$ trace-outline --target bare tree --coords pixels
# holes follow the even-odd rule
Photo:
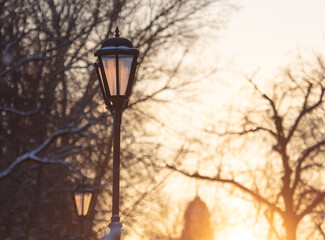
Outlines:
[[[156,184],[155,175],[159,170],[151,163],[157,160],[163,144],[149,141],[151,134],[146,128],[148,121],[154,119],[147,107],[151,104],[162,103],[161,94],[167,91],[176,90],[190,84],[179,77],[184,57],[199,36],[197,29],[220,17],[204,18],[202,14],[209,7],[220,2],[220,10],[225,1],[213,0],[206,0],[198,2],[193,0],[142,1],[138,0],[91,1],[31,0],[0,0],[0,46],[1,54],[0,77],[0,186],[1,193],[0,237],[4,239],[40,238],[73,239],[78,233],[77,222],[69,192],[77,181],[86,175],[99,191],[95,198],[96,210],[92,211],[85,225],[85,233],[95,239],[99,230],[107,225],[110,211],[111,149],[112,144],[111,117],[104,109],[97,81],[93,69],[94,59],[92,55],[104,39],[112,35],[112,30],[117,24],[120,28],[121,35],[129,38],[140,51],[140,66],[137,76],[137,84],[129,106],[132,111],[125,112],[122,136],[122,204],[126,223],[131,224],[135,221],[135,212],[143,205],[139,204]],[[176,48],[181,57],[172,57],[167,64],[158,59],[167,54],[172,56]]]
[[[226,139],[229,145],[222,145],[223,151],[230,155],[236,153],[241,159],[253,145],[256,151],[264,150],[263,156],[257,155],[260,168],[252,167],[248,170],[249,166],[243,169],[225,170],[224,165],[220,164],[215,176],[202,175],[198,172],[192,173],[175,166],[168,167],[190,177],[230,185],[251,197],[253,201],[259,203],[266,219],[270,223],[269,239],[278,239],[297,240],[298,224],[303,230],[307,230],[302,223],[310,223],[312,218],[318,219],[311,230],[313,239],[320,239],[323,233],[322,223],[325,200],[324,176],[325,172],[324,157],[325,144],[324,131],[324,125],[325,103],[324,98],[325,86],[325,65],[322,57],[317,57],[316,63],[310,64],[303,63],[296,68],[288,70],[268,88],[264,91],[254,83],[253,78],[247,78],[252,89],[245,89],[247,96],[250,100],[250,104],[230,114],[224,125],[220,125],[209,128],[206,132],[219,139]],[[227,126],[222,131],[220,126]],[[283,224],[278,224],[280,219]],[[221,151],[217,155],[221,156]],[[264,168],[260,166],[264,163]]]

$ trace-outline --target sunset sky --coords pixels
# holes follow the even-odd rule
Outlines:
[[[164,239],[205,240],[291,240],[320,239],[325,233],[325,0],[72,0],[0,0],[0,222],[0,239],[16,240],[25,239],[94,239],[110,240],[121,233],[121,240],[160,240]]]
[[[260,67],[260,72],[266,75],[273,74],[277,71],[278,67],[284,67],[297,55],[298,51],[312,51],[321,52],[325,47],[325,26],[324,28],[325,16],[324,12],[325,6],[325,1],[319,0],[275,0],[271,1],[251,0],[238,1],[240,9],[232,15],[227,28],[216,46],[222,57],[226,59],[233,59],[237,71],[248,74]]]
[[[258,69],[260,69],[255,80],[259,82],[271,80],[273,76],[277,74],[280,68],[284,68],[296,60],[298,53],[307,58],[316,53],[324,53],[325,45],[325,16],[324,12],[325,8],[325,1],[319,0],[276,0],[272,1],[250,0],[238,1],[240,9],[232,14],[226,29],[222,32],[218,41],[216,41],[213,51],[207,50],[211,53],[218,55],[218,60],[228,66],[219,73],[218,72],[219,81],[216,82],[215,88],[211,92],[216,91],[215,96],[206,95],[206,100],[210,102],[213,97],[219,96],[218,101],[212,101],[213,106],[224,104],[230,101],[232,95],[238,91],[238,87],[245,82],[245,76],[250,75]],[[168,191],[173,195],[172,198],[179,197],[193,198],[196,193],[194,181],[181,177],[172,181]],[[249,227],[238,224],[238,226],[233,226],[221,234],[222,239],[229,240],[237,240],[254,239],[253,232],[257,232]],[[200,188],[199,193],[201,196],[205,195],[207,203],[214,202],[216,196],[220,193],[215,185],[206,185]],[[179,191],[180,188],[187,189],[186,193]],[[245,203],[238,201],[237,206]],[[206,195],[207,192],[211,193]]]

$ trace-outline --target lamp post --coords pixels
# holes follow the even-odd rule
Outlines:
[[[112,206],[112,213],[111,222],[109,225],[113,239],[116,240],[120,240],[120,234],[122,226],[119,215],[120,167],[120,129],[122,114],[127,107],[129,97],[133,86],[135,73],[137,65],[137,61],[138,51],[128,39],[120,37],[118,28],[116,28],[115,37],[107,39],[103,42],[102,47],[94,54],[99,58],[94,65],[99,79],[101,89],[107,109],[110,111],[113,117],[113,132],[114,136],[113,151],[113,183]]]
[[[94,191],[94,190],[90,185],[83,182],[82,184],[78,184],[74,189],[73,192],[76,206],[77,210],[77,214],[80,220],[80,238],[83,239],[83,222],[89,211],[89,207],[91,202]]]

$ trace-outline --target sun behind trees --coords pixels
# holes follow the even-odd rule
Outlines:
[[[213,126],[204,132],[210,136],[219,140],[223,139],[224,144],[217,146],[217,158],[218,170],[214,176],[187,172],[179,167],[171,166],[168,167],[192,178],[230,185],[234,188],[239,190],[257,204],[258,217],[266,220],[269,226],[267,236],[268,240],[324,239],[325,205],[325,127],[325,64],[322,56],[318,56],[312,64],[303,63],[286,71],[268,87],[263,90],[254,83],[254,78],[248,78],[251,89],[247,89],[244,95],[249,100],[248,104],[238,109],[234,106],[225,121]],[[219,153],[224,152],[230,159],[233,154],[243,159],[250,149],[264,154],[257,154],[258,158],[253,160],[256,164],[252,166],[247,165],[243,170],[221,163]]]

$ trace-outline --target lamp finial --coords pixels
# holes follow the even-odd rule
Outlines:
[[[119,29],[120,28],[116,27],[115,32],[115,37],[120,37],[119,33]]]

